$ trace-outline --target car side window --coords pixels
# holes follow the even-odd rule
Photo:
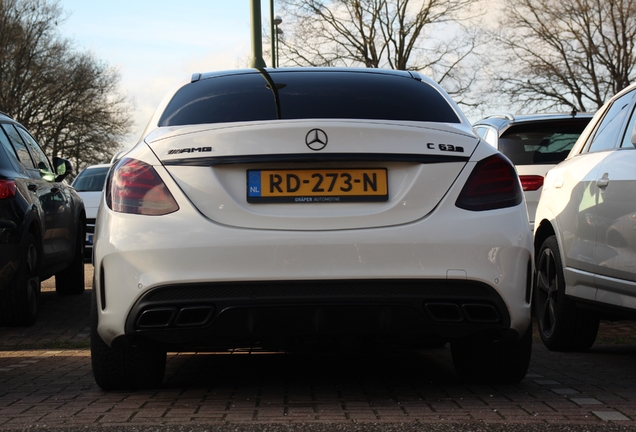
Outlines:
[[[14,148],[17,155],[19,161],[28,169],[35,169],[36,167],[30,154],[25,144],[17,130],[13,125],[9,124],[0,125],[4,130],[9,138]]]
[[[12,145],[8,137],[1,128],[0,131],[0,141],[9,154],[13,155],[17,160],[18,157],[16,151]]]
[[[53,170],[49,161],[47,157],[33,137],[24,129],[18,126],[18,130],[23,139],[27,144],[31,151],[31,153],[35,159],[37,167],[40,171],[44,178],[48,180],[52,180],[51,175],[53,174]]]
[[[629,123],[624,135],[623,140],[621,144],[621,148],[636,148],[636,109],[633,109]]]
[[[622,96],[614,102],[607,112],[596,131],[588,147],[588,152],[594,152],[608,150],[615,148],[619,142],[623,127],[634,92],[632,91]]]

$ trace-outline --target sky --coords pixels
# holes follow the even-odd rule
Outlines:
[[[118,70],[121,78],[120,88],[134,103],[134,125],[131,135],[123,145],[123,149],[129,149],[139,139],[150,117],[161,100],[177,83],[197,72],[231,69],[248,66],[251,49],[250,22],[250,0],[169,1],[165,0],[59,0],[66,19],[60,26],[61,35],[71,40],[79,51],[92,53],[96,59]],[[263,20],[267,20],[269,16],[269,1],[261,0]]]

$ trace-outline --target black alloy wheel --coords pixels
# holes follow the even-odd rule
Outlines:
[[[565,294],[566,286],[563,266],[556,236],[550,236],[543,243],[538,253],[534,291],[534,309],[540,336],[544,344],[548,349],[556,351],[586,351],[593,345],[598,331],[599,323],[598,314],[593,311],[579,308],[574,301]]]
[[[556,312],[558,300],[558,285],[557,266],[554,253],[552,249],[544,246],[541,250],[537,264],[537,272],[535,280],[535,307],[538,326],[542,339],[550,339],[554,335],[556,320]]]

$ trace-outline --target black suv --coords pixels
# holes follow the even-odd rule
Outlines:
[[[71,163],[66,159],[54,157],[52,164],[39,145],[24,127],[4,113],[0,114],[0,325],[27,326],[35,322],[39,309],[40,281],[56,275],[56,291],[60,294],[81,294],[84,290],[84,265],[83,260],[85,216],[84,204],[76,191],[62,180],[72,171]]]

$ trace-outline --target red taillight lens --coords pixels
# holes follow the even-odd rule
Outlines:
[[[544,177],[536,175],[520,175],[520,179],[523,191],[535,191],[542,187],[544,182]]]
[[[164,215],[177,211],[179,207],[163,182],[153,167],[136,159],[125,158],[118,163],[111,174],[106,197],[108,205],[113,211],[124,213],[150,215]]]
[[[7,199],[15,197],[17,188],[15,181],[11,180],[0,180],[0,199]]]
[[[456,202],[457,207],[473,211],[482,211],[516,206],[522,202],[522,193],[518,176],[514,167],[504,156],[497,154],[479,162],[474,168]]]

